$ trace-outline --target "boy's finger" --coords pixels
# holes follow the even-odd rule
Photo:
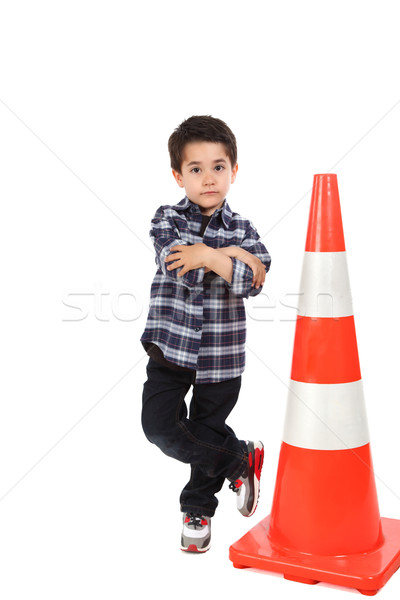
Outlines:
[[[179,267],[180,266],[182,265],[178,263],[180,262],[178,261],[176,261],[176,262],[172,264],[167,266],[167,270],[173,270]]]
[[[180,255],[179,251],[174,253],[170,254],[165,258],[165,262],[170,262],[168,261],[176,260]]]

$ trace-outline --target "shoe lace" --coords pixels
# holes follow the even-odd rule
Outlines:
[[[195,529],[202,526],[202,516],[191,512],[192,513],[187,513],[187,517],[189,517],[188,525],[193,526],[194,526]]]
[[[231,489],[233,492],[237,492],[241,484],[242,483],[238,480],[237,480],[230,482],[229,489]]]

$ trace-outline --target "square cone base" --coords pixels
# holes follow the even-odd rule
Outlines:
[[[376,594],[396,571],[400,566],[400,520],[381,518],[384,541],[382,546],[373,551],[367,553],[339,556],[326,556],[296,553],[274,547],[268,537],[270,516],[268,516],[230,547],[229,556],[235,568],[254,568],[283,574],[285,579],[308,584],[323,582],[356,589],[363,594],[371,596]]]

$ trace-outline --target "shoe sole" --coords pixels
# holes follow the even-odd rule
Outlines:
[[[259,496],[260,492],[260,481],[261,473],[263,465],[264,457],[264,447],[261,441],[256,441],[254,445],[252,452],[254,452],[254,463],[249,465],[250,473],[253,478],[254,484],[254,495],[252,501],[251,507],[248,513],[243,513],[242,511],[243,516],[249,517],[253,515],[258,505]]]
[[[195,545],[194,544],[190,544],[188,547],[182,547],[181,545],[181,551],[191,553],[204,553],[210,549],[210,545],[209,545],[205,548],[199,548]]]

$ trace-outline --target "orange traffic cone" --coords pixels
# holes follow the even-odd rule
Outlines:
[[[271,515],[263,520],[230,548],[230,558],[236,568],[253,567],[280,573],[287,579],[311,584],[324,582],[355,588],[365,595],[374,595],[400,566],[400,521],[380,518],[371,456],[346,258],[345,246],[336,174],[315,175],[301,284],[301,297],[295,335],[292,369],[283,438]]]

